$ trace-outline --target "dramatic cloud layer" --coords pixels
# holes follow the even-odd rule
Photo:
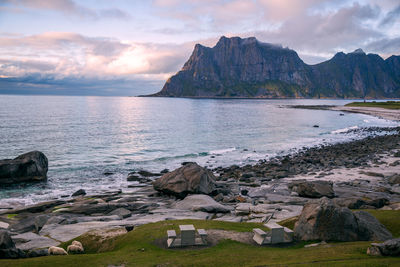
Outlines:
[[[349,52],[359,47],[368,52],[377,53],[384,57],[400,53],[400,4],[398,0],[246,0],[197,0],[187,1],[173,0],[131,1],[121,0],[117,1],[97,0],[76,1],[70,0],[0,0],[0,55],[0,93],[24,87],[34,92],[37,83],[47,88],[45,93],[51,93],[51,88],[63,88],[68,91],[68,86],[81,84],[80,88],[90,88],[92,94],[106,94],[107,90],[100,89],[101,83],[108,89],[113,84],[121,89],[109,94],[137,94],[147,91],[157,91],[165,79],[180,69],[190,54],[195,43],[213,46],[221,35],[246,37],[255,36],[261,41],[281,44],[296,50],[306,63],[318,63],[331,57],[338,51]],[[131,82],[132,89],[128,90]]]

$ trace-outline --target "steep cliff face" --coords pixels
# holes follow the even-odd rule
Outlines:
[[[197,44],[191,56],[180,71],[166,82],[162,90],[151,96],[202,97],[257,97],[261,98],[312,97],[393,97],[399,96],[399,69],[400,62],[399,57],[392,56],[385,61],[377,55],[370,54],[366,55],[361,49],[349,54],[337,53],[332,59],[317,65],[307,65],[300,59],[295,51],[276,45],[258,42],[254,37],[242,39],[238,37],[228,38],[222,37],[213,48],[206,47]]]
[[[386,97],[395,97],[399,95],[399,84],[394,78],[391,72],[391,68],[388,63],[379,56],[375,54],[370,54],[366,55],[361,49],[358,49],[350,54],[345,54],[341,52],[336,54],[331,60],[312,66],[313,70],[314,83],[313,85],[316,89],[318,94],[330,97]]]

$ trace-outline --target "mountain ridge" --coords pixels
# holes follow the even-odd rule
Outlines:
[[[296,51],[278,45],[260,42],[254,37],[245,38],[235,37],[228,38],[223,35],[214,47],[207,47],[197,43],[190,57],[180,71],[167,80],[161,91],[147,96],[176,97],[248,98],[393,98],[400,97],[400,56],[391,56],[385,60],[376,54],[366,54],[361,48],[349,53],[338,52],[329,60],[313,65],[309,65],[303,62]]]

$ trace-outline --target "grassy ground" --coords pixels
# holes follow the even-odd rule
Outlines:
[[[168,229],[178,230],[178,224],[193,224],[197,228],[230,230],[235,231],[250,231],[255,227],[260,227],[260,224],[236,223],[212,221],[185,220],[183,221],[165,221],[144,225],[136,228],[127,234],[102,243],[85,235],[78,238],[85,247],[87,254],[63,256],[54,256],[15,260],[0,260],[0,266],[92,266],[124,265],[128,266],[295,266],[400,266],[400,258],[390,257],[374,257],[366,255],[366,250],[371,242],[363,242],[331,243],[326,247],[318,247],[304,248],[304,243],[298,243],[288,247],[262,247],[245,244],[229,240],[221,241],[217,246],[200,249],[177,249],[171,250],[160,248],[154,241],[165,236]],[[399,237],[399,221],[400,211],[373,211],[374,215]]]
[[[395,101],[377,102],[373,101],[371,102],[353,102],[345,105],[345,106],[356,107],[376,107],[390,109],[400,109],[400,101]]]

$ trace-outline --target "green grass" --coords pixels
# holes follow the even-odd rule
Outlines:
[[[17,214],[7,214],[7,218],[10,219],[15,219],[13,218],[17,216]]]
[[[249,223],[238,223],[214,221],[188,220],[165,221],[143,225],[126,234],[101,243],[86,234],[77,238],[84,246],[87,253],[82,255],[54,256],[14,260],[0,260],[0,266],[92,266],[122,265],[129,266],[400,266],[400,257],[374,257],[366,255],[366,250],[371,242],[339,242],[331,243],[326,247],[303,248],[304,243],[298,243],[289,247],[273,247],[249,245],[225,239],[215,246],[201,249],[175,249],[171,250],[162,248],[155,244],[155,240],[166,236],[166,230],[171,229],[178,230],[178,224],[193,224],[197,228],[230,230],[235,231],[250,231],[255,227],[261,227],[261,224]],[[388,211],[371,211],[389,228],[398,229],[398,212]],[[293,224],[293,220],[286,220],[288,225]],[[71,242],[67,242],[64,246]]]
[[[353,102],[345,105],[345,106],[356,107],[376,107],[388,109],[400,109],[400,101],[393,101],[379,102],[373,101],[371,102]]]
[[[298,216],[294,216],[296,217],[289,218],[279,222],[280,225],[288,228],[292,230],[294,230],[294,226],[298,219]]]
[[[400,210],[395,211],[387,210],[364,210],[370,213],[374,216],[391,232],[394,237],[400,237]]]

